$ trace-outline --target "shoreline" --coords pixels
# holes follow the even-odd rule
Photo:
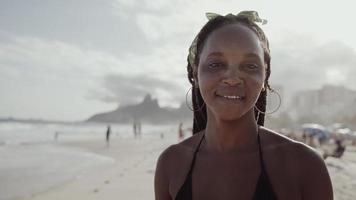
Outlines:
[[[66,183],[55,186],[41,192],[29,196],[18,198],[22,200],[69,199],[117,199],[117,197],[128,199],[154,199],[154,194],[153,181],[156,161],[161,151],[173,142],[175,138],[171,137],[167,137],[162,140],[158,138],[144,138],[140,139],[128,138],[120,138],[111,140],[110,147],[106,147],[105,141],[92,140],[69,142],[61,143],[60,145],[71,147],[79,147],[89,152],[103,156],[107,156],[116,159],[114,163],[98,169],[89,170],[79,176],[74,178]]]
[[[84,141],[73,141],[60,143],[59,145],[84,149],[86,151],[103,156],[107,156],[116,159],[114,163],[87,171],[67,182],[50,188],[34,195],[16,199],[23,200],[46,200],[51,199],[55,200],[76,199],[84,199],[88,200],[95,199],[107,199],[107,200],[120,198],[134,200],[144,199],[153,200],[154,196],[153,181],[156,161],[160,153],[168,146],[177,142],[176,134],[171,135],[166,135],[165,139],[153,138],[144,138],[140,139],[128,138],[114,138],[111,142],[111,146],[107,148],[104,140],[102,141],[92,139]],[[331,158],[327,158],[325,161],[327,167],[332,181],[335,200],[353,200],[356,196],[356,180],[356,147],[352,147],[348,146],[344,155],[341,159]]]

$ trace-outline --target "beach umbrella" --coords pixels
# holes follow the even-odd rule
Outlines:
[[[302,126],[302,130],[305,134],[313,137],[317,137],[319,139],[326,139],[328,138],[330,134],[329,133],[325,127],[319,124],[303,124]]]

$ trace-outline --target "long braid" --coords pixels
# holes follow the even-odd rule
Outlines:
[[[265,81],[265,90],[261,91],[261,92],[257,101],[255,105],[261,112],[260,112],[256,109],[254,109],[255,117],[256,120],[258,125],[263,126],[264,124],[265,115],[267,102],[267,90],[271,90],[268,80],[270,76],[271,71],[270,66],[270,56],[269,59],[266,61],[267,65]]]
[[[207,116],[206,111],[206,107],[203,99],[200,93],[200,92],[199,88],[195,86],[195,82],[193,68],[188,62],[187,70],[188,72],[188,79],[191,84],[192,84],[192,99],[194,120],[193,123],[193,134],[205,129],[206,125]]]
[[[200,131],[205,129],[207,120],[206,106],[202,97],[200,93],[199,88],[194,88],[193,90],[193,94],[192,98],[193,102],[194,114],[193,133],[195,133],[200,132]]]
[[[197,55],[194,60],[195,66],[191,66],[189,59],[189,55],[187,59],[188,61],[187,69],[189,82],[192,84],[192,100],[194,113],[193,130],[193,134],[197,133],[206,128],[207,118],[206,106],[199,89],[196,85],[196,77],[197,68],[199,61],[199,57],[204,45],[205,41],[210,33],[219,28],[227,24],[240,23],[246,26],[252,30],[256,33],[261,42],[264,53],[265,62],[267,65],[265,81],[264,85],[266,89],[260,93],[259,97],[255,105],[260,111],[264,112],[266,111],[267,97],[267,89],[271,89],[269,85],[268,81],[270,74],[270,56],[269,43],[262,29],[255,23],[243,18],[233,18],[229,17],[219,16],[212,20],[208,21],[200,31],[197,37]],[[260,113],[255,109],[254,111],[257,124],[263,126],[265,117],[264,113]]]
[[[267,93],[266,91],[262,91],[255,105],[260,111],[265,112],[266,110],[266,93]],[[260,113],[257,109],[254,109],[255,119],[257,120],[257,124],[263,126],[264,124],[264,119],[265,115],[264,113]]]

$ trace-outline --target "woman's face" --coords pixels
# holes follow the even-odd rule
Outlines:
[[[249,112],[253,112],[253,108],[262,89],[264,84],[266,67],[264,60],[264,53],[257,35],[251,30],[244,25],[240,24],[226,25],[212,32],[206,40],[200,56],[197,76],[199,89],[208,109],[208,113],[211,112],[217,118],[224,120],[236,120]]]

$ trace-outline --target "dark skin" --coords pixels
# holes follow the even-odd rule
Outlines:
[[[258,126],[255,120],[253,109],[259,94],[264,88],[265,71],[264,54],[259,40],[256,34],[247,27],[241,24],[233,24],[224,26],[212,32],[206,40],[199,60],[199,64],[196,68],[196,81],[207,107],[207,125],[205,130],[176,145],[172,145],[162,153],[158,161],[155,177],[155,190],[156,200],[173,200],[184,182],[190,166],[194,151],[203,135],[205,136],[199,151],[193,173],[193,199],[215,200],[219,199],[224,200],[248,200],[252,199],[261,170],[258,151],[257,134],[260,134],[264,162],[270,180],[278,199],[298,200],[333,199],[331,182],[325,164],[318,154],[306,146],[265,128]]]

